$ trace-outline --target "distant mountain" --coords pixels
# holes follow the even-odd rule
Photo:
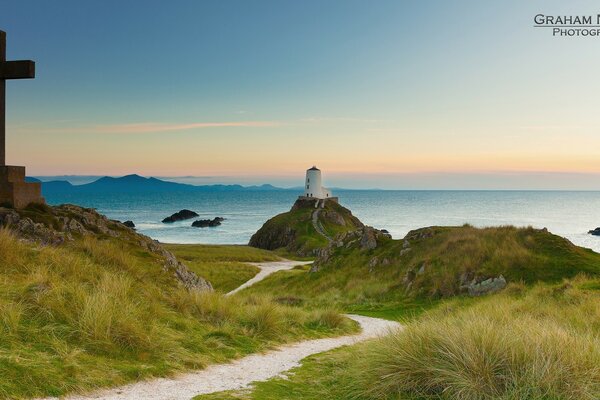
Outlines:
[[[212,185],[195,185],[185,184],[161,180],[153,177],[147,178],[134,174],[116,178],[107,176],[100,178],[93,182],[79,185],[73,185],[69,182],[60,180],[54,181],[42,182],[42,192],[46,195],[56,194],[83,193],[101,193],[99,192],[122,193],[159,192],[172,192],[183,191],[187,192],[242,191],[272,191],[287,190],[267,184],[258,186],[224,185],[220,184]],[[39,181],[35,178],[27,178],[30,182]]]

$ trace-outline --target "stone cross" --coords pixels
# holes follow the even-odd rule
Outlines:
[[[6,144],[5,133],[6,135],[5,124],[5,97],[6,79],[20,79],[35,78],[35,63],[30,60],[6,61],[6,33],[0,30],[0,166],[6,166],[6,153],[5,148]]]
[[[26,182],[26,171],[24,166],[6,166],[5,137],[5,85],[7,79],[15,79],[34,78],[35,74],[35,63],[29,60],[15,61],[6,61],[6,33],[0,30],[0,208],[6,207],[23,208],[33,203],[44,203],[45,201],[41,194],[41,182]]]

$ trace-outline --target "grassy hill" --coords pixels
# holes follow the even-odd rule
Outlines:
[[[253,247],[270,250],[281,250],[299,256],[314,256],[318,250],[327,246],[329,242],[327,237],[331,238],[340,233],[352,231],[364,225],[347,209],[332,200],[320,201],[318,209],[316,205],[318,200],[298,199],[289,212],[280,214],[268,220],[250,239],[249,245]],[[316,212],[316,224],[322,229],[321,233],[316,230],[312,220]]]
[[[110,221],[91,210],[72,206],[58,207],[34,207],[17,212],[5,209],[0,212],[0,266],[0,398],[28,398],[36,396],[58,395],[105,386],[111,386],[154,376],[164,376],[179,370],[198,368],[266,349],[278,343],[339,334],[353,330],[355,326],[345,319],[333,318],[331,309],[309,311],[276,303],[267,296],[224,296],[210,290],[210,286],[155,242],[114,221]],[[229,260],[221,248],[221,262],[253,261],[238,252]],[[214,259],[215,249],[207,249],[204,263]],[[195,251],[197,261],[203,261],[201,251]]]
[[[446,300],[437,308],[406,324],[405,329],[381,339],[316,355],[304,360],[302,366],[288,372],[286,376],[258,383],[250,390],[217,393],[196,398],[196,400],[347,400],[403,399],[410,400],[471,400],[488,399],[511,400],[594,400],[600,397],[600,279],[576,278],[565,282],[553,284],[541,283],[529,288],[520,284],[511,284],[501,293],[479,299],[466,307],[455,299]]]
[[[506,227],[478,229],[470,226],[424,228],[411,232],[402,240],[394,240],[370,227],[338,236],[329,246],[320,252],[314,267],[280,272],[269,277],[248,290],[252,293],[270,293],[296,297],[299,302],[314,304],[335,304],[351,311],[374,315],[401,314],[413,308],[422,309],[438,299],[469,293],[468,287],[475,287],[489,279],[502,277],[509,283],[557,282],[583,273],[593,276],[600,274],[600,254],[574,245],[567,240],[541,229]]]

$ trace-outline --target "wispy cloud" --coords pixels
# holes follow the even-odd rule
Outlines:
[[[50,126],[49,122],[31,124],[30,126],[24,125],[14,125],[10,127],[22,131],[32,131],[50,133],[80,133],[103,134],[140,134],[198,129],[219,128],[242,128],[244,127],[255,128],[280,126],[282,123],[275,121],[222,121],[220,122],[208,122],[174,123],[148,122],[119,124],[103,124],[75,125],[60,127]]]
[[[308,123],[333,122],[345,122],[366,123],[375,123],[390,122],[394,122],[393,120],[381,119],[356,118],[350,117],[325,117],[316,116],[310,117],[303,118],[298,121]]]
[[[94,127],[94,131],[101,133],[147,133],[171,131],[177,131],[195,129],[216,128],[239,127],[272,127],[280,124],[273,121],[237,121],[235,122],[206,122],[184,123],[174,124],[147,122],[147,123],[120,124],[110,125],[99,125]]]

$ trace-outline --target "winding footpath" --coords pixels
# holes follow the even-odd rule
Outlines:
[[[198,395],[228,390],[237,390],[251,387],[252,382],[268,380],[300,365],[300,361],[308,356],[385,335],[393,330],[400,329],[401,325],[397,322],[357,315],[346,315],[358,323],[362,330],[360,334],[329,338],[309,340],[282,346],[277,349],[260,354],[253,354],[226,364],[212,365],[203,370],[178,375],[171,378],[160,378],[136,383],[116,388],[100,391],[90,395],[80,396],[69,396],[64,399],[71,400],[90,400],[94,399],[111,400],[188,400]],[[309,263],[285,260],[276,262],[262,263],[254,263],[262,270],[256,276],[227,295],[230,295],[263,279],[274,272]],[[49,400],[57,398],[46,398]]]
[[[330,242],[332,241],[332,238],[328,236],[320,222],[318,218],[321,210],[322,209],[318,208],[313,212],[312,217],[312,222],[313,226],[317,233],[324,237]]]
[[[283,261],[270,262],[250,263],[246,263],[248,264],[256,266],[260,269],[260,272],[252,278],[240,286],[226,294],[228,296],[233,294],[256,283],[257,282],[264,279],[269,275],[275,272],[283,270],[287,270],[291,269],[296,266],[303,265],[311,264],[313,261],[301,261],[281,260]]]

